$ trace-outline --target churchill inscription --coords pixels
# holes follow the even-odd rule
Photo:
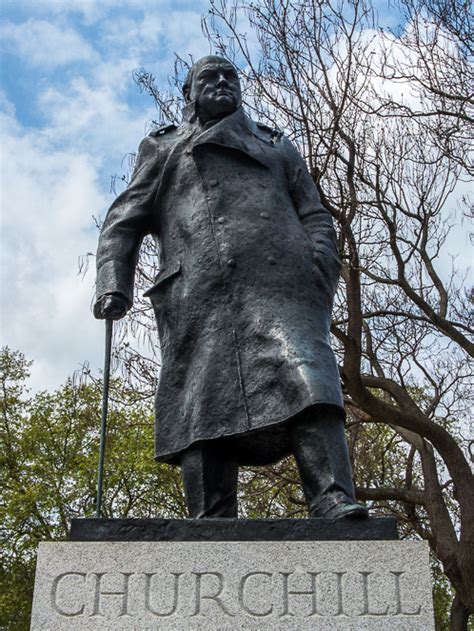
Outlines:
[[[386,573],[364,572],[281,572],[251,571],[231,580],[219,571],[179,573],[145,572],[140,573],[64,572],[55,577],[51,590],[51,605],[56,613],[65,618],[103,617],[111,613],[120,617],[144,613],[161,618],[168,618],[188,609],[188,615],[205,617],[207,611],[214,609],[228,617],[244,614],[260,618],[272,616],[334,617],[351,615],[368,616],[420,616],[422,604],[405,606],[405,588],[402,595],[401,579],[407,572],[390,570]],[[380,596],[380,592],[385,593],[386,602],[378,611],[371,603]],[[348,608],[347,589],[360,597]],[[129,607],[132,599],[136,603],[135,612]],[[256,594],[260,594],[258,608],[254,603]],[[112,586],[105,588],[106,582]]]
[[[32,623],[32,629],[246,629],[411,629],[433,630],[427,546],[423,543],[390,541],[364,542],[353,542],[148,542],[130,542],[42,544],[39,557]]]

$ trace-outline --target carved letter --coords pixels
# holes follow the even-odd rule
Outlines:
[[[393,615],[420,615],[421,609],[421,605],[414,611],[403,611],[401,599],[400,577],[406,572],[400,572],[390,571],[390,573],[394,575],[395,581],[395,590],[396,604],[396,608]]]
[[[85,606],[84,604],[76,611],[66,611],[59,606],[57,602],[57,594],[60,583],[67,577],[72,576],[78,576],[82,578],[84,583],[86,575],[85,573],[75,572],[68,572],[56,576],[53,582],[51,592],[51,606],[56,612],[62,616],[67,617],[71,617],[80,616],[84,611]]]
[[[337,579],[337,600],[338,608],[334,616],[346,615],[343,608],[344,603],[343,600],[342,579],[346,572],[335,572]]]
[[[383,612],[370,611],[369,586],[369,576],[374,572],[358,572],[362,575],[363,595],[363,611],[360,615],[386,616],[389,610],[388,604],[386,608]]]
[[[129,580],[133,573],[125,573],[121,572],[123,579],[123,589],[120,591],[103,591],[101,588],[102,579],[105,573],[95,573],[96,579],[94,598],[94,603],[92,616],[104,616],[100,609],[100,602],[101,596],[120,596],[122,599],[122,603],[119,617],[126,615],[130,615],[127,610],[128,606],[128,594]]]
[[[247,613],[253,616],[258,617],[263,617],[271,615],[273,608],[273,604],[271,604],[267,610],[263,612],[258,612],[249,608],[245,603],[245,589],[248,579],[254,576],[261,576],[272,577],[272,573],[266,572],[252,572],[245,575],[241,580],[239,586],[239,603],[242,609]]]
[[[217,572],[192,572],[196,576],[195,599],[195,610],[192,616],[201,615],[201,602],[203,599],[214,600],[224,613],[230,616],[235,615],[228,611],[219,597],[224,589],[224,579],[223,575]],[[213,595],[202,595],[202,576],[215,576],[218,580],[218,591]]]
[[[287,615],[293,616],[294,615],[289,609],[289,595],[311,595],[312,603],[312,609],[308,617],[318,615],[317,606],[317,601],[316,578],[319,576],[320,572],[309,572],[311,579],[311,589],[308,591],[298,591],[294,590],[290,591],[288,587],[289,577],[295,572],[288,573],[280,572],[283,579],[283,610],[279,617]]]
[[[152,577],[157,575],[152,573],[144,573],[145,577],[145,608],[147,612],[149,612],[158,617],[167,617],[172,615],[176,612],[178,604],[179,592],[179,580],[183,573],[171,573],[174,577],[174,590],[173,603],[170,609],[166,612],[159,612],[152,608],[151,603],[150,595],[151,589],[151,583]]]

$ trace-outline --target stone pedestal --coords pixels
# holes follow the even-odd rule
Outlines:
[[[299,540],[261,541],[254,539],[247,541],[220,540],[128,541],[75,541],[41,544],[39,550],[31,629],[66,630],[88,629],[141,630],[268,630],[388,630],[425,631],[434,630],[428,548],[425,542],[386,540],[318,541]]]

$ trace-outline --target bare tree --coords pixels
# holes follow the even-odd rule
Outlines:
[[[350,441],[359,498],[371,502],[375,510],[392,511],[406,528],[428,540],[456,592],[451,611],[451,630],[466,629],[469,614],[474,611],[474,484],[469,459],[469,359],[473,354],[470,293],[466,284],[466,263],[451,250],[463,239],[460,219],[469,203],[466,183],[473,170],[468,158],[473,142],[472,50],[465,3],[458,0],[405,0],[401,5],[404,23],[397,33],[378,30],[372,7],[363,0],[260,0],[212,1],[202,25],[215,51],[235,61],[243,72],[246,105],[257,119],[286,132],[305,155],[311,173],[337,225],[344,267],[332,327],[345,395]],[[273,498],[267,514],[292,504],[297,515],[302,499],[295,490],[294,470],[283,462],[258,477],[255,471],[244,474],[248,512],[261,509],[262,489]],[[152,76],[142,70],[135,78],[153,96],[165,119],[178,118],[177,92],[157,90]],[[149,313],[139,300],[128,326],[152,327]],[[141,277],[148,277],[151,251],[146,251]]]

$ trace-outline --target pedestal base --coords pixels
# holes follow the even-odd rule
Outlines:
[[[429,631],[434,629],[428,550],[427,543],[414,541],[254,541],[178,541],[76,541],[40,544],[31,629],[66,630],[190,630],[294,630],[339,631],[384,630]]]

